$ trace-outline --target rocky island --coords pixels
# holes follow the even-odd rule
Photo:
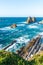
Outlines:
[[[14,28],[18,27],[17,26],[16,24],[13,24],[9,27]]]
[[[27,24],[31,23],[36,21],[35,17],[28,17],[26,23],[27,21]]]

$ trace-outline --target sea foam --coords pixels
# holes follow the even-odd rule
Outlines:
[[[43,35],[43,32],[40,32],[39,35]]]
[[[33,25],[29,25],[28,28],[38,28],[38,26]]]
[[[0,28],[0,30],[10,30],[12,28],[10,27],[3,27],[5,28]]]

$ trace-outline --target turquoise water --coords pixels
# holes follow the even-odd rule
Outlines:
[[[43,25],[42,24],[38,24],[39,21],[42,20],[43,20],[43,18],[36,18],[36,19],[35,23],[27,24],[26,23],[27,18],[25,17],[21,17],[17,18],[11,17],[13,18],[0,18],[0,49],[4,48],[6,46],[11,43],[12,43],[12,41],[16,40],[18,42],[14,43],[13,47],[12,45],[9,49],[6,50],[15,51],[17,50],[28,43],[31,39],[40,34],[42,34],[43,36]],[[17,24],[17,26],[18,27],[14,28],[9,27],[13,24]]]

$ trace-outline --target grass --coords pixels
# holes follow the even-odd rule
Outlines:
[[[36,54],[31,58],[32,59],[27,61],[22,58],[13,52],[10,52],[2,50],[0,52],[0,65],[43,65],[43,52],[38,53],[40,54]]]

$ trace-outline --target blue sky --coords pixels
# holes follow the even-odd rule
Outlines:
[[[2,16],[6,17],[5,16],[7,17],[10,16],[13,17],[11,16],[18,17],[22,16],[20,17],[25,16],[43,16],[43,0],[0,0],[0,16],[4,17]]]

